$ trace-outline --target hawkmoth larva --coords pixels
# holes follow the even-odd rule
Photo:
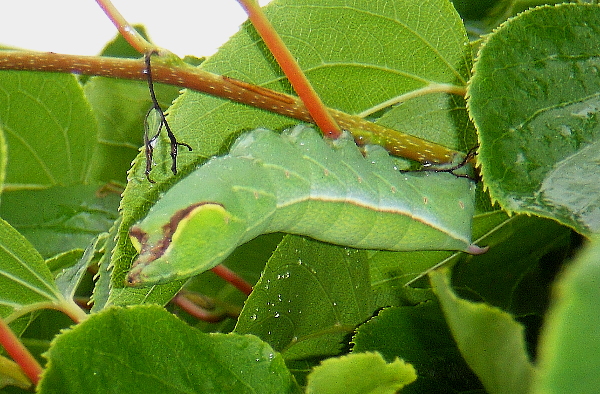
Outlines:
[[[211,159],[167,191],[150,210],[147,216],[130,230],[131,239],[140,253],[127,277],[129,285],[149,285],[188,277],[212,268],[221,262],[238,246],[264,233],[280,231],[308,236],[325,242],[358,248],[404,251],[413,250],[459,250],[479,254],[485,250],[471,244],[471,225],[474,208],[474,181],[445,173],[400,173],[395,167],[392,159],[382,147],[368,146],[364,157],[349,134],[329,144],[312,127],[301,125],[280,134],[264,129],[258,129],[243,135],[235,142],[228,155]]]

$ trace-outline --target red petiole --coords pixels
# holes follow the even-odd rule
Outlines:
[[[14,334],[6,322],[0,317],[0,343],[11,357],[21,368],[34,385],[37,385],[43,370],[41,366],[38,362],[22,343],[18,337]]]
[[[296,92],[303,102],[313,119],[315,124],[321,129],[326,136],[336,139],[341,135],[341,129],[335,121],[312,86],[293,56],[256,1],[257,0],[237,0],[248,15],[250,20],[283,71]]]

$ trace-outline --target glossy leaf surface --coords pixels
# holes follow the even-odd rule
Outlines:
[[[134,308],[112,308],[92,316],[84,322],[56,337],[45,356],[48,360],[48,367],[39,386],[39,393],[105,393],[108,387],[113,392],[142,393],[195,393],[218,392],[255,393],[296,393],[296,386],[281,357],[266,344],[255,337],[230,334],[206,334],[193,329],[160,307],[154,306],[139,306]]]
[[[506,23],[486,40],[479,54],[469,88],[469,109],[479,131],[481,172],[492,199],[497,201],[508,211],[534,214],[552,218],[584,234],[588,234],[600,231],[600,206],[598,152],[600,129],[598,114],[600,110],[600,85],[597,46],[600,35],[596,27],[600,21],[600,9],[594,5],[563,4],[538,8],[524,13]]]

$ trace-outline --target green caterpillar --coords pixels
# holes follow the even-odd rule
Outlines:
[[[471,225],[474,209],[474,182],[445,173],[403,173],[398,171],[388,153],[380,146],[367,146],[365,157],[348,134],[328,145],[312,127],[300,125],[280,135],[266,129],[258,129],[243,135],[235,142],[228,155],[211,159],[174,186],[151,208],[147,216],[130,230],[130,236],[139,254],[126,280],[131,285],[151,285],[188,277],[210,269],[222,262],[236,247],[264,233],[283,232],[304,235],[326,242],[356,248],[402,251],[417,250],[459,250],[478,254],[485,250],[471,244]]]

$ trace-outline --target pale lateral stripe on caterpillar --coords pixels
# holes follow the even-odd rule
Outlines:
[[[127,277],[130,285],[150,285],[188,277],[212,268],[221,262],[238,246],[261,234],[279,231],[303,235],[334,244],[358,248],[402,251],[415,250],[460,250],[478,254],[485,250],[471,244],[471,225],[474,208],[474,183],[466,178],[459,178],[447,173],[400,173],[388,153],[380,146],[368,146],[364,157],[349,134],[329,144],[311,127],[301,125],[281,134],[264,129],[258,129],[243,135],[235,142],[228,155],[211,159],[167,191],[150,210],[147,216],[130,230],[131,239],[140,253]]]

